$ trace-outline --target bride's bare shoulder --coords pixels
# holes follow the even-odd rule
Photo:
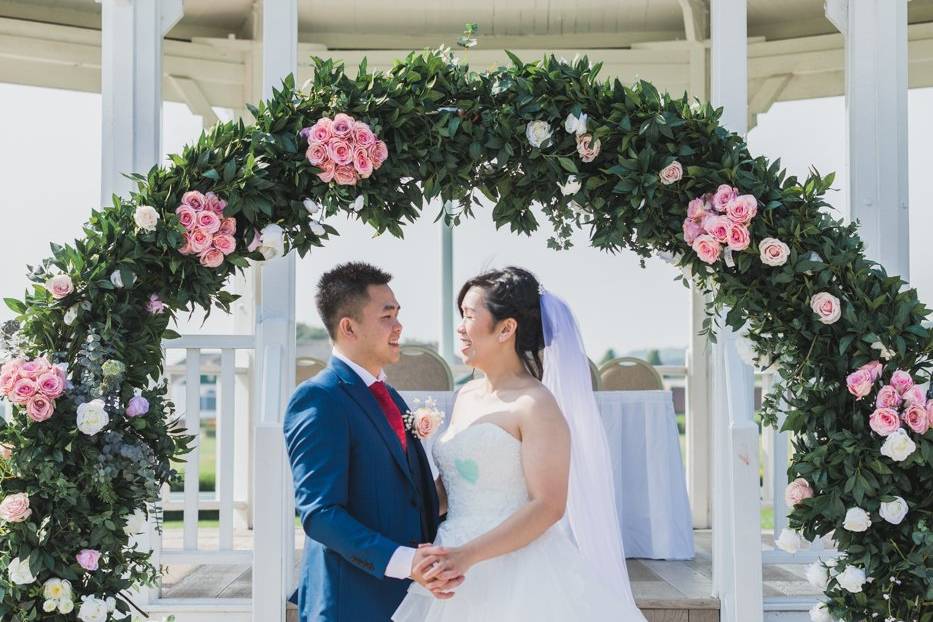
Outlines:
[[[517,400],[518,409],[523,418],[532,418],[564,421],[559,405],[553,395],[542,383],[536,381],[528,386]]]

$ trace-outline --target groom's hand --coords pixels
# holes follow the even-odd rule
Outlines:
[[[415,554],[412,571],[411,578],[430,591],[437,598],[442,600],[452,598],[454,594],[453,590],[463,583],[464,577],[457,577],[447,581],[429,580],[425,575],[439,564],[446,555],[444,549],[428,544],[421,544]]]

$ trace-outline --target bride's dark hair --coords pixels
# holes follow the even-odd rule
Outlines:
[[[500,270],[491,270],[470,279],[462,286],[457,299],[457,305],[462,316],[462,301],[471,287],[478,287],[484,291],[485,305],[492,315],[496,323],[508,318],[513,318],[517,323],[515,349],[526,370],[539,380],[542,378],[543,367],[541,352],[545,346],[540,306],[539,282],[533,274],[521,268],[510,266]]]

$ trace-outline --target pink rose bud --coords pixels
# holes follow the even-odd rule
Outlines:
[[[913,380],[910,374],[901,370],[896,370],[892,375],[890,383],[901,396],[914,385]]]
[[[366,149],[362,147],[357,147],[354,151],[354,158],[353,162],[355,170],[359,174],[361,178],[367,178],[373,173],[373,164]]]
[[[236,231],[237,225],[236,219],[232,217],[228,218],[224,218],[221,223],[221,226],[218,233],[224,235],[235,235]]]
[[[705,233],[702,225],[692,220],[688,219],[683,222],[683,230],[685,241],[688,244],[692,245],[696,238]]]
[[[202,266],[209,268],[217,268],[223,263],[224,255],[221,251],[215,248],[209,248],[200,254],[199,259]]]
[[[706,211],[706,205],[703,199],[699,197],[693,199],[688,203],[687,218],[695,220],[700,218]]]
[[[361,122],[356,122],[352,133],[356,145],[363,147],[368,147],[376,142],[376,138],[368,125]]]
[[[96,571],[99,567],[99,562],[101,555],[101,551],[90,549],[82,549],[76,556],[77,561],[81,567],[88,571]]]
[[[710,216],[703,221],[704,230],[714,239],[721,244],[725,244],[729,242],[732,225],[732,223],[726,216]]]
[[[662,169],[659,174],[660,181],[664,185],[670,185],[683,178],[683,166],[676,160]]]
[[[201,211],[205,206],[206,198],[200,191],[189,191],[183,194],[181,204],[190,206],[195,212]]]
[[[63,299],[74,291],[73,282],[70,276],[65,274],[59,274],[48,280],[46,284],[46,288],[54,299]]]
[[[697,237],[693,242],[692,247],[702,261],[709,264],[715,263],[719,258],[721,251],[721,246],[714,238],[707,234],[704,234]]]
[[[577,150],[580,157],[583,162],[593,162],[598,156],[600,151],[601,143],[598,139],[594,140],[591,134],[584,134],[577,136]]]
[[[926,433],[929,428],[929,422],[927,413],[924,407],[919,404],[911,404],[903,414],[903,421],[911,430],[918,434],[922,435]]]
[[[208,192],[205,196],[204,209],[215,213],[218,217],[222,217],[223,212],[226,207],[226,201],[222,200],[214,192]]]
[[[193,254],[200,254],[212,247],[213,235],[205,229],[198,227],[196,227],[192,232],[189,238],[189,244]]]
[[[339,139],[332,139],[327,146],[328,157],[338,166],[343,166],[352,164],[353,160],[353,150],[349,142]]]
[[[197,214],[197,225],[208,233],[213,234],[217,233],[220,229],[221,223],[220,219],[217,214],[211,211],[205,210]]]
[[[234,237],[230,235],[215,235],[213,239],[213,247],[220,251],[225,255],[228,255],[234,252],[236,248],[236,242]]]
[[[729,229],[728,238],[728,244],[729,248],[735,251],[740,251],[746,249],[750,243],[750,235],[748,230],[743,224],[733,223]]]
[[[318,167],[323,171],[317,174],[318,178],[324,183],[328,183],[334,179],[336,170],[336,165],[331,159],[326,161]]]
[[[338,185],[355,185],[357,181],[357,174],[355,170],[352,166],[337,166],[334,175],[334,179]]]
[[[870,417],[870,427],[873,431],[882,436],[888,436],[900,428],[900,420],[896,410],[889,408],[877,408]]]
[[[10,398],[13,403],[20,405],[24,404],[36,394],[38,390],[38,384],[33,380],[26,377],[22,377],[15,381],[12,394]]]
[[[925,392],[920,385],[914,385],[903,394],[903,400],[906,405],[916,404],[922,407],[924,407],[926,403],[926,399]]]
[[[375,169],[379,169],[384,162],[388,159],[389,152],[388,151],[387,144],[380,140],[369,146],[369,153]]]
[[[841,304],[838,298],[826,292],[819,292],[811,297],[810,305],[813,312],[817,315],[820,322],[826,324],[831,324],[836,322],[841,316]]]
[[[859,369],[867,369],[870,373],[872,377],[873,382],[878,380],[881,376],[883,367],[880,361],[874,360],[859,367]]]
[[[312,126],[308,135],[310,141],[325,143],[332,138],[333,134],[332,125],[332,120],[327,117],[323,117]]]
[[[876,407],[881,408],[898,408],[902,401],[901,397],[891,385],[885,385],[880,389],[876,399]]]
[[[860,369],[848,375],[846,381],[848,391],[859,400],[868,395],[871,391],[873,383],[871,374],[868,370]]]
[[[24,493],[15,493],[4,498],[0,505],[0,520],[8,522],[17,523],[26,521],[32,514],[28,495]]]
[[[64,389],[64,380],[61,375],[50,369],[38,377],[37,381],[39,391],[47,397],[53,399],[60,397]]]
[[[721,184],[712,197],[712,203],[713,207],[717,212],[722,213],[726,212],[728,203],[732,201],[736,197],[738,193],[737,189],[726,184]]]
[[[354,119],[348,115],[343,113],[337,113],[334,118],[331,127],[331,129],[335,137],[344,138],[349,137],[355,124]]]
[[[184,226],[186,230],[191,231],[196,226],[197,220],[197,212],[189,205],[182,204],[174,211],[179,219],[180,223]]]
[[[786,486],[785,493],[785,502],[788,508],[792,508],[805,499],[813,497],[813,491],[807,480],[803,478],[797,478]]]
[[[756,216],[758,207],[758,200],[752,195],[739,195],[726,205],[726,214],[733,222],[746,225]]]
[[[42,422],[50,418],[54,413],[54,402],[42,394],[35,394],[27,403],[27,415],[33,422]]]
[[[311,142],[306,151],[306,157],[310,164],[314,166],[319,166],[330,158],[327,147],[324,143],[316,142]]]

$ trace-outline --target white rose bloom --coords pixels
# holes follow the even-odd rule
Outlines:
[[[119,270],[115,270],[110,276],[110,280],[115,287],[119,288],[123,288],[124,284],[122,278],[122,276]]]
[[[77,305],[68,308],[64,314],[63,320],[66,326],[71,326],[77,318]]]
[[[56,600],[60,599],[65,595],[65,591],[62,580],[57,578],[53,578],[46,581],[43,585],[43,597],[46,599]]]
[[[561,192],[564,196],[568,196],[576,194],[581,188],[581,183],[576,176],[569,176],[566,183],[559,185]]]
[[[81,605],[77,617],[82,622],[106,622],[108,617],[109,611],[107,603],[104,601],[92,596],[85,596]]]
[[[897,462],[903,461],[915,451],[916,446],[903,428],[901,428],[887,436],[879,452]]]
[[[36,578],[32,573],[29,564],[28,559],[24,560],[17,557],[11,561],[8,567],[8,576],[11,582],[18,585],[25,585],[35,582]]]
[[[526,126],[526,136],[530,144],[535,148],[539,148],[551,138],[552,131],[550,125],[545,121],[530,121]]]
[[[310,198],[305,198],[303,201],[303,205],[306,210],[308,214],[313,216],[321,210],[321,205]]]
[[[779,538],[775,541],[775,545],[782,550],[789,553],[794,554],[798,552],[802,545],[802,541],[798,532],[785,528],[781,532]]]
[[[849,531],[858,532],[863,532],[867,530],[871,524],[870,515],[864,509],[857,507],[849,508],[845,517],[843,527]]]
[[[818,603],[809,610],[809,614],[811,622],[834,622],[832,617],[829,612],[824,603]]]
[[[140,510],[136,510],[133,514],[129,515],[125,518],[126,521],[124,531],[126,535],[131,537],[144,532],[146,528],[147,520],[144,512]]]
[[[853,566],[847,566],[844,571],[836,576],[837,583],[844,589],[852,593],[857,593],[862,591],[862,586],[866,581],[865,573],[863,569]]]
[[[58,601],[50,599],[48,599],[43,602],[42,608],[44,612],[49,613],[55,611],[58,607]]]
[[[284,230],[278,225],[273,223],[268,225],[261,230],[261,243],[259,250],[263,257],[267,260],[284,255]]]
[[[143,205],[136,208],[134,216],[134,220],[138,228],[147,231],[154,231],[160,218],[159,213],[151,206]]]
[[[109,416],[105,409],[103,400],[96,399],[89,402],[80,404],[77,408],[77,426],[80,431],[86,435],[93,436],[106,426],[109,422]]]
[[[313,234],[319,237],[324,235],[326,232],[322,224],[319,222],[312,219],[309,221],[309,225]]]
[[[580,135],[586,133],[587,121],[587,113],[582,113],[578,118],[571,113],[567,117],[564,124],[565,129],[568,134],[573,134]]]
[[[361,194],[354,199],[350,206],[353,211],[358,212],[362,210],[365,204],[365,196]]]
[[[73,601],[70,598],[60,601],[58,606],[60,613],[67,614],[73,611],[74,605]]]
[[[881,503],[879,512],[882,518],[892,524],[900,524],[908,512],[909,507],[906,501],[902,497],[896,496],[893,501]]]
[[[821,590],[826,590],[829,578],[828,570],[820,561],[816,561],[808,566],[806,572],[806,577],[809,583]]]

